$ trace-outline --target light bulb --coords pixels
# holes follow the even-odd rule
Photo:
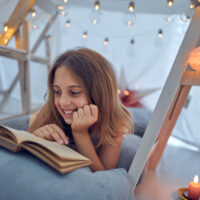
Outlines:
[[[93,24],[96,24],[100,22],[101,13],[100,10],[95,11],[97,10],[93,10],[90,14],[90,18]]]
[[[97,10],[101,9],[100,8],[100,2],[99,1],[95,1],[94,5],[94,9]]]
[[[82,36],[84,39],[87,38],[87,32],[85,31]]]
[[[192,17],[188,14],[184,12],[182,12],[180,16],[180,20],[185,23],[186,23],[190,22],[191,18]]]
[[[33,26],[34,31],[35,30],[39,28],[38,27],[35,23]]]
[[[67,20],[65,24],[67,26],[65,27],[70,27],[71,23],[70,20]]]
[[[165,20],[170,23],[171,22],[176,18],[176,15],[172,15],[170,16],[168,15],[164,17]]]
[[[33,8],[31,12],[31,16],[34,18],[36,16],[36,12],[34,8]]]
[[[104,41],[104,45],[108,45],[109,41],[107,37],[106,37]]]
[[[134,12],[135,7],[135,3],[132,1],[131,1],[128,8],[130,12]]]
[[[64,9],[64,6],[60,5],[58,5],[57,9],[60,11]]]
[[[163,36],[163,32],[161,28],[158,32],[158,37],[162,38],[161,37]]]
[[[194,3],[190,3],[190,8],[194,8],[195,6],[195,4]]]
[[[64,3],[67,3],[68,1],[69,0],[64,0]]]
[[[8,29],[8,25],[6,24],[4,24],[4,30],[6,33]]]
[[[134,52],[135,54],[134,49],[134,43],[135,43],[134,39],[131,39],[127,50],[127,55],[131,57],[134,56]]]
[[[163,46],[164,41],[163,40],[163,30],[161,29],[160,28],[154,40],[154,45],[159,48]]]
[[[174,1],[172,0],[167,0],[168,6],[171,7],[172,6]]]
[[[128,12],[130,13],[125,13],[123,19],[124,23],[130,27],[131,26],[135,23],[136,17],[134,13]]]
[[[69,10],[69,5],[67,4],[65,4],[61,6],[60,7],[59,11],[62,16],[66,16],[68,14]]]

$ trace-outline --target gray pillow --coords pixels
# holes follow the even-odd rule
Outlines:
[[[94,173],[87,167],[79,169],[63,175],[60,174],[42,161],[28,152],[24,151],[15,153],[11,152],[4,148],[0,147],[0,156],[1,160],[0,169],[0,189],[1,187],[0,199],[19,200],[34,200],[32,199],[42,200],[46,199],[51,200],[59,200],[63,199],[78,200],[133,200],[134,197],[131,180],[126,170],[128,169],[135,153],[135,136],[131,135],[125,136],[125,140],[126,145],[122,145],[122,149],[118,165],[121,168],[103,171],[99,171]],[[126,152],[128,151],[134,151],[132,152]]]
[[[51,200],[59,200],[63,199],[78,200],[134,200],[134,194],[132,190],[132,185],[131,180],[127,172],[135,155],[137,149],[141,138],[134,135],[125,135],[124,138],[117,168],[112,170],[100,171],[94,173],[87,167],[79,169],[63,175],[60,174],[42,161],[28,152],[24,151],[14,153],[4,148],[0,147],[0,156],[1,160],[0,165],[0,189],[1,187],[0,199],[19,200],[34,200],[32,199],[42,200],[46,199]],[[27,129],[28,123],[28,115],[24,116],[18,117],[14,119],[2,122],[5,125],[20,129]]]
[[[29,125],[29,115],[21,115],[23,116],[19,116],[11,118],[6,120],[2,120],[0,121],[0,125],[3,125],[13,128],[20,130],[27,130]]]
[[[133,118],[133,122],[135,127],[135,131],[134,133],[139,136],[142,137],[143,137],[145,130],[150,119],[152,115],[152,111],[146,108],[137,108],[127,107],[127,108],[131,114]]]

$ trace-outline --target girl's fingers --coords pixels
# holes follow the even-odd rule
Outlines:
[[[49,124],[45,126],[40,128],[34,132],[33,132],[36,136],[49,140],[55,140],[57,143],[62,144],[68,144],[68,138],[65,134],[61,128],[60,128],[55,124]]]
[[[87,117],[90,117],[92,115],[91,110],[89,105],[85,105],[87,106],[84,106],[83,111],[84,111],[84,115]]]
[[[63,141],[64,144],[68,144],[69,142],[68,143],[69,138],[67,137],[62,129],[56,125],[53,124],[53,128],[60,136]]]
[[[92,104],[90,104],[90,108],[93,118],[94,116],[97,121],[98,115],[98,107],[96,105]]]
[[[78,117],[79,119],[83,119],[85,117],[84,113],[83,108],[78,108],[77,114],[78,112]]]

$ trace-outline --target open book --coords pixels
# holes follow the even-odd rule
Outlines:
[[[65,173],[91,164],[91,161],[77,152],[70,148],[64,145],[61,145],[55,142],[50,141],[37,137],[33,134],[26,132],[27,131],[18,130],[4,126],[0,126],[0,146],[2,146],[14,152],[16,152],[24,149],[30,152],[47,163],[61,173]]]

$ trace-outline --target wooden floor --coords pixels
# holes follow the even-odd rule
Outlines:
[[[200,151],[196,151],[180,146],[175,146],[171,144],[168,144],[164,152],[160,162],[156,170],[152,170],[148,171],[146,176],[144,178],[142,183],[136,188],[135,193],[135,200],[178,200],[180,199],[177,193],[177,189],[184,187],[188,187],[189,182],[193,179],[196,174],[200,177]]]

